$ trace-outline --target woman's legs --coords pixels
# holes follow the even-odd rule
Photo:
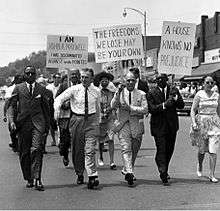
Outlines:
[[[210,167],[210,176],[209,174],[210,178],[216,177],[214,175],[216,165],[217,155],[218,154],[213,153],[209,153],[209,157]]]
[[[114,141],[113,140],[109,140],[108,142],[109,148],[110,164],[110,166],[113,162],[114,164]]]
[[[197,171],[202,172],[202,166],[205,154],[206,153],[201,154],[203,153],[198,152],[198,167]]]

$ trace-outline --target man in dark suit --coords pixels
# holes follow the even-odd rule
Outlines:
[[[157,86],[151,89],[148,94],[147,97],[149,112],[151,114],[150,127],[151,131],[151,135],[154,136],[155,141],[157,150],[155,159],[160,175],[160,177],[164,185],[169,185],[168,180],[170,178],[168,174],[168,169],[169,165],[174,149],[176,137],[177,132],[179,128],[178,116],[177,113],[176,108],[182,109],[184,107],[184,103],[182,98],[177,88],[171,86],[167,84],[168,78],[166,74],[161,74],[156,77]]]
[[[136,88],[143,91],[147,94],[149,90],[148,84],[147,81],[141,80],[140,77],[140,72],[138,68],[134,67],[128,70],[134,74],[137,81],[136,84],[135,88]]]
[[[26,188],[30,188],[35,185],[35,190],[43,191],[44,187],[41,181],[41,177],[43,154],[43,146],[44,148],[43,138],[44,134],[48,132],[49,129],[50,119],[49,115],[50,111],[48,103],[48,98],[45,92],[45,88],[37,83],[35,82],[36,76],[36,69],[31,66],[27,66],[24,71],[24,75],[26,82],[16,85],[12,94],[11,103],[9,110],[9,118],[12,129],[17,129],[18,135],[18,141],[20,164],[24,179],[27,180]],[[16,119],[14,119],[14,114],[17,113]]]

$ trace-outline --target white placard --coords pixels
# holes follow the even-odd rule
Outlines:
[[[161,73],[171,74],[184,75],[191,75],[193,55],[195,40],[196,24],[189,23],[175,22],[164,21],[163,24],[161,42],[160,49],[158,57],[158,72]]]
[[[204,52],[205,58],[205,63],[211,63],[220,62],[220,49],[219,48],[210,50]]]
[[[93,29],[93,33],[95,52],[96,63],[101,63],[115,61],[133,59],[139,59],[144,58],[143,44],[141,28],[141,25],[137,24],[132,25],[112,26],[111,27],[99,28]]]
[[[46,65],[47,67],[58,68],[64,68],[85,67],[88,62],[88,37],[70,36],[48,35],[47,38],[47,52]]]

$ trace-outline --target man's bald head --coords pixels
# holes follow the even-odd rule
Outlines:
[[[136,78],[134,74],[135,73],[129,72],[128,72],[125,77],[126,82],[126,86],[128,90],[129,91],[133,91],[135,87],[136,82]]]

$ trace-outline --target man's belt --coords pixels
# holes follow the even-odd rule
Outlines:
[[[85,117],[85,114],[79,114],[72,112],[73,115],[78,116]],[[95,114],[96,113],[93,113],[91,114],[86,115],[89,117]]]

